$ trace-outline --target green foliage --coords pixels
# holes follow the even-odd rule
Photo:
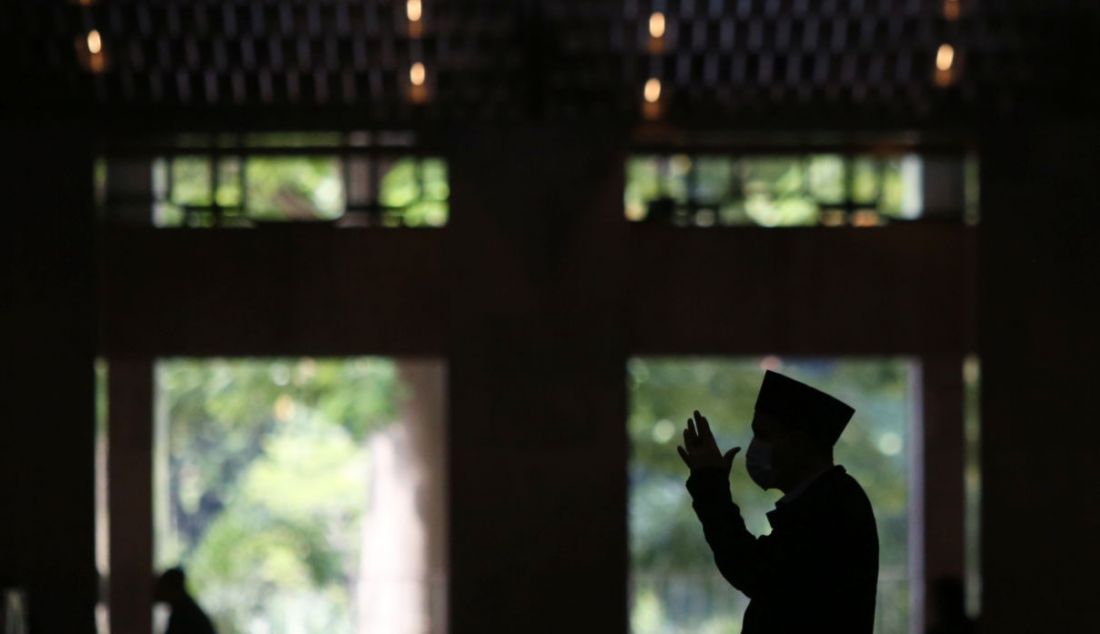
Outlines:
[[[158,160],[153,170],[162,190],[171,181],[171,199],[156,203],[155,216],[157,226],[213,227],[217,219],[211,211],[203,209],[216,201],[226,216],[225,223],[234,224],[248,221],[329,220],[343,216],[346,205],[343,159],[337,156],[292,155],[229,157],[217,159],[217,186],[213,187],[210,155],[195,154]],[[446,161],[441,159],[407,157],[391,161],[375,158],[380,177],[378,203],[387,208],[382,219],[385,226],[444,226],[449,214],[449,187]],[[263,135],[255,145],[269,145],[283,140],[290,148],[310,140],[294,134],[286,137]]]
[[[635,358],[628,365],[630,404],[630,530],[634,601],[631,614],[636,634],[728,628],[739,621],[744,600],[718,576],[684,488],[687,472],[675,450],[687,419],[696,408],[707,416],[723,449],[748,445],[753,407],[762,376],[761,362],[755,359]],[[907,606],[906,586],[908,475],[908,431],[910,427],[910,365],[904,360],[805,360],[783,360],[782,371],[840,397],[858,410],[837,446],[836,457],[865,488],[874,506],[879,529],[881,553],[880,615],[887,619],[900,614],[897,626],[884,621],[878,631],[883,634],[905,633]],[[765,515],[780,493],[760,491],[749,479],[740,456],[731,475],[731,489],[751,531],[762,535],[770,531]]]
[[[398,161],[386,172],[381,182],[380,202],[384,207],[401,208],[400,212],[390,218],[391,224],[404,224],[408,226],[443,226],[447,221],[449,191],[446,163],[439,159],[422,159],[406,158]]]
[[[339,217],[343,213],[345,194],[341,177],[341,161],[335,156],[289,156],[285,157],[249,157],[245,162],[245,181],[248,189],[247,216],[263,220],[309,219],[313,218],[328,219]]]
[[[172,197],[170,202],[179,205],[207,205],[211,204],[210,195],[210,172],[209,161],[203,156],[179,156],[170,162],[172,185]]]
[[[715,218],[718,224],[778,227],[816,225],[821,221],[822,205],[842,205],[848,195],[848,175],[844,156],[823,154],[807,156],[746,156],[740,157],[675,155],[668,157],[641,155],[630,157],[626,163],[624,202],[627,219],[641,220],[646,217],[649,202],[665,197],[672,199],[680,211],[676,222],[690,222],[686,212],[690,204],[708,212],[696,218]],[[861,156],[851,160],[851,197],[855,204],[875,209],[885,216],[900,217],[904,193],[900,157],[876,158]]]
[[[350,632],[353,578],[357,575],[360,519],[367,502],[367,436],[393,422],[395,404],[402,395],[392,362],[379,359],[317,360],[307,358],[258,360],[180,359],[161,362],[157,365],[158,455],[156,562],[160,568],[182,562],[188,569],[190,582],[224,634],[251,631],[260,621],[271,626],[271,632],[313,631]]]

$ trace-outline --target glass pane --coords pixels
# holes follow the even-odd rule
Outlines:
[[[692,158],[685,154],[677,154],[659,160],[660,178],[663,182],[665,193],[679,203],[687,202],[688,195],[687,175],[693,164]]]
[[[883,160],[882,167],[883,171],[881,196],[878,206],[879,211],[884,215],[896,218],[903,218],[904,200],[904,189],[902,173],[902,157],[893,157]]]
[[[700,157],[695,160],[695,183],[694,198],[700,202],[711,203],[729,199],[730,195],[732,160],[724,157]]]
[[[425,199],[435,201],[445,201],[449,200],[449,185],[446,162],[441,159],[423,159],[422,164],[424,187],[424,195]]]
[[[171,182],[170,202],[182,206],[206,206],[211,204],[211,177],[209,159],[204,156],[179,156],[170,160]]]
[[[978,224],[980,211],[980,175],[978,158],[974,155],[967,155],[964,161],[964,218],[967,224],[972,225]]]
[[[812,196],[822,203],[835,204],[842,203],[846,197],[845,190],[845,172],[843,158],[837,155],[819,155],[811,157],[809,165],[809,185]]]
[[[965,541],[966,545],[965,578],[966,609],[969,615],[975,618],[980,614],[981,602],[980,518],[981,506],[981,415],[980,401],[981,381],[981,366],[977,356],[968,356],[964,362],[965,409],[964,414],[965,448]]]
[[[405,225],[411,227],[425,226],[432,227],[440,227],[445,225],[449,211],[448,203],[431,200],[425,200],[413,204],[404,211],[403,218]]]
[[[96,567],[99,577],[99,596],[95,606],[96,632],[107,633],[109,621],[108,592],[108,581],[110,577],[109,541],[110,517],[108,494],[108,394],[109,368],[105,358],[97,358],[94,363],[95,385],[95,492],[94,496],[95,512],[95,555]]]
[[[385,209],[383,223],[387,226],[427,226],[438,227],[446,224],[449,207],[447,203],[449,192],[446,163],[440,159],[424,159],[410,157],[392,161],[383,161],[379,202]]]
[[[216,199],[219,206],[227,208],[240,207],[241,203],[241,166],[238,157],[219,159],[218,164],[218,183],[216,195]]]
[[[628,365],[630,407],[629,522],[631,565],[631,630],[636,634],[738,631],[747,600],[718,575],[684,487],[687,473],[675,449],[683,423],[695,408],[706,414],[722,447],[749,445],[752,410],[765,367],[776,369],[833,394],[851,404],[858,411],[836,447],[836,459],[862,484],[874,507],[880,537],[880,575],[876,630],[877,634],[907,634],[909,605],[908,535],[909,448],[915,395],[911,392],[912,363],[904,359],[768,359],[747,358],[633,358]],[[772,508],[780,493],[762,491],[750,481],[740,458],[731,477],[731,488],[752,533],[760,535],[770,530],[764,513]]]
[[[106,201],[107,191],[108,167],[108,163],[106,159],[102,157],[96,157],[93,168],[94,190],[94,198],[97,209],[101,209]]]
[[[804,170],[801,159],[794,157],[749,157],[744,160],[742,170],[746,214],[757,224],[764,226],[795,226],[816,224],[818,217],[817,205],[805,194]]]
[[[854,202],[858,204],[874,207],[879,196],[879,179],[878,160],[870,158],[857,158],[852,161],[853,177],[852,194]]]
[[[624,197],[624,202],[626,215],[629,220],[642,220],[646,218],[647,204],[659,196],[661,189],[659,181],[659,171],[656,157],[648,156],[635,156],[627,160],[626,167],[626,183]]]
[[[183,564],[193,593],[223,634],[251,632],[319,634],[388,631],[441,632],[445,608],[445,556],[442,419],[429,413],[442,411],[442,370],[438,364],[369,358],[320,360],[302,359],[176,359],[159,362],[156,369],[155,507],[155,562],[158,569]]]
[[[342,215],[345,203],[340,160],[333,156],[296,156],[292,157],[249,157],[246,162],[247,204],[247,216],[259,220],[302,220],[333,219]]]
[[[381,181],[381,188],[380,201],[383,206],[398,208],[406,207],[421,199],[422,194],[417,162],[414,158],[405,158],[386,165]]]

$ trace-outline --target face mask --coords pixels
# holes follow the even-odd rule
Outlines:
[[[766,490],[774,486],[774,469],[772,463],[772,444],[752,438],[746,454],[746,465],[749,476],[757,485]]]

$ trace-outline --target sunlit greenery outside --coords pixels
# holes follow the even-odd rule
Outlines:
[[[963,370],[965,395],[964,414],[965,452],[965,472],[965,587],[967,612],[973,617],[978,617],[981,606],[980,542],[981,480],[981,410],[980,405],[981,371],[980,360],[976,355],[965,358]]]
[[[95,388],[95,493],[94,497],[95,511],[95,555],[96,567],[99,578],[99,595],[95,607],[96,631],[105,633],[108,629],[109,608],[107,602],[108,588],[107,581],[110,577],[109,554],[109,513],[107,484],[108,436],[108,391],[109,369],[106,359],[96,358],[93,365]]]
[[[366,202],[369,210],[355,209],[356,213],[372,213],[381,226],[438,227],[446,224],[449,211],[449,188],[446,162],[439,158],[404,157],[391,159],[373,158],[351,159],[336,155],[236,155],[183,154],[154,160],[154,181],[158,199],[154,211],[155,225],[163,227],[251,226],[259,222],[312,221],[332,221],[345,216],[350,208],[347,161],[375,161],[376,165],[365,171],[377,177],[377,198]],[[366,174],[356,174],[355,178],[367,178]]]
[[[626,160],[625,215],[631,221],[660,222],[686,226],[755,225],[768,227],[852,224],[867,226],[883,224],[892,219],[910,219],[919,214],[919,159],[914,156],[844,156],[836,154],[755,156],[730,157],[717,155],[695,156],[677,155],[635,155]]]
[[[159,569],[182,563],[187,569],[190,584],[222,634],[250,632],[283,633],[354,633],[354,613],[363,513],[368,497],[369,437],[393,424],[396,403],[403,393],[392,361],[374,358],[304,359],[173,359],[156,364],[155,520],[155,563]]]
[[[676,451],[686,420],[696,408],[709,418],[721,447],[748,446],[753,408],[765,367],[778,370],[837,396],[858,410],[837,445],[834,457],[860,482],[873,504],[880,538],[880,569],[876,621],[877,634],[909,634],[908,516],[910,464],[910,435],[914,427],[913,363],[903,358],[875,359],[633,358],[628,365],[630,462],[629,466],[630,598],[631,631],[635,634],[718,634],[738,631],[747,599],[719,576],[684,487],[687,472]],[[781,493],[761,491],[747,476],[743,458],[738,456],[731,477],[731,489],[751,531],[758,535],[771,532],[765,515]]]

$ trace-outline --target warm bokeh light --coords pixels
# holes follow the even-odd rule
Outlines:
[[[844,212],[839,210],[826,210],[821,213],[821,224],[824,226],[836,227],[837,226],[842,226],[846,224],[846,216]]]
[[[424,85],[426,78],[426,70],[424,64],[421,62],[416,62],[410,67],[409,78],[413,86],[420,86]]]
[[[960,0],[945,0],[944,5],[944,16],[947,20],[952,21],[956,20],[959,18],[961,11]]]
[[[107,67],[106,60],[103,54],[90,56],[87,63],[87,69],[94,73],[101,73],[105,71]]]
[[[936,59],[936,66],[939,71],[947,71],[951,69],[954,62],[955,51],[952,45],[944,43],[940,46],[937,52]]]
[[[649,32],[652,38],[661,38],[664,36],[666,28],[666,22],[664,14],[660,12],[653,12],[649,19]]]
[[[782,360],[777,356],[769,355],[762,358],[761,359],[758,365],[761,370],[767,370],[778,371],[782,365]]]
[[[873,210],[859,210],[852,215],[851,224],[858,227],[872,227],[881,225],[879,214]]]
[[[655,103],[660,100],[662,88],[660,80],[656,78],[650,78],[646,83],[644,89],[644,97],[646,102],[651,103]]]
[[[421,0],[407,0],[406,5],[406,13],[409,21],[414,22],[421,20],[422,16],[422,5]]]
[[[86,38],[87,50],[93,55],[99,54],[102,50],[102,41],[100,33],[96,30],[93,30],[89,32]]]

